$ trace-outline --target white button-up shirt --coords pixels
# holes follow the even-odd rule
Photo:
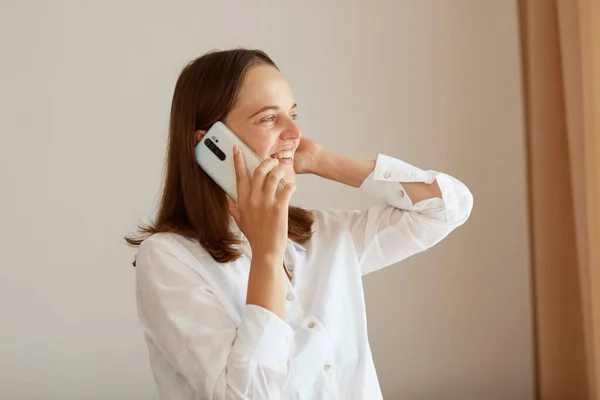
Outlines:
[[[284,295],[287,303],[287,320],[283,321],[272,312],[259,306],[245,304],[251,257],[251,250],[247,242],[241,248],[243,255],[236,261],[226,264],[217,263],[198,243],[175,234],[163,233],[152,235],[141,244],[137,254],[137,297],[139,314],[160,399],[186,400],[197,399],[312,399],[374,400],[382,398],[368,340],[362,276],[405,259],[434,245],[467,220],[472,208],[472,196],[467,187],[453,177],[433,171],[424,171],[394,158],[379,155],[374,170],[360,187],[381,200],[366,210],[354,211],[332,210],[314,210],[314,236],[302,246],[289,240],[284,261],[293,278],[291,282],[286,278]],[[413,204],[400,182],[434,182],[440,185],[442,196]],[[232,230],[240,233],[232,219]]]

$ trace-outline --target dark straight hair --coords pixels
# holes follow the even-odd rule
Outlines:
[[[242,242],[229,229],[230,214],[225,193],[195,162],[194,132],[201,129],[208,130],[215,122],[224,120],[234,105],[248,70],[257,65],[269,65],[278,68],[267,54],[259,50],[234,49],[210,52],[188,63],[181,73],[175,86],[171,108],[165,178],[159,209],[154,222],[146,226],[139,226],[137,234],[124,238],[130,245],[137,246],[150,235],[161,232],[172,232],[197,241],[207,250],[216,261],[223,263],[232,261],[241,256],[237,246]],[[289,206],[288,238],[303,244],[312,237],[313,216],[311,212],[301,208]]]

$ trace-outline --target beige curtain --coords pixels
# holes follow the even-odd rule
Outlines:
[[[531,227],[532,271],[536,353],[536,391],[538,399],[576,400],[581,399],[600,399],[600,304],[600,69],[600,0],[519,0],[527,141]]]

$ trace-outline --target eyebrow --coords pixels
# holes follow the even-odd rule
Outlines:
[[[256,112],[248,118],[250,119],[259,114],[268,110],[280,110],[280,107],[272,105],[273,106],[267,106],[263,107]],[[293,103],[295,104],[290,108],[293,109],[297,107],[297,103]]]

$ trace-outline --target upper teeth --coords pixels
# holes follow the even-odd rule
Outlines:
[[[282,151],[275,153],[270,157],[280,159],[285,158],[289,158],[291,159],[293,155],[293,152],[291,151]]]

